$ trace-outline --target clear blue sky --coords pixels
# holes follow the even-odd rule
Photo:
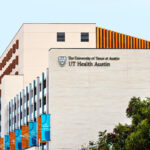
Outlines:
[[[1,0],[0,5],[0,55],[4,51],[20,27],[24,23],[96,23],[98,26],[109,29],[135,36],[145,39],[150,40],[150,0]]]

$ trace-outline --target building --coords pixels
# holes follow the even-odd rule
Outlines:
[[[125,123],[131,122],[125,117],[125,110],[129,101],[132,96],[149,97],[150,86],[149,85],[150,65],[149,61],[150,57],[150,43],[148,41],[112,31],[96,27],[96,24],[24,24],[20,29],[14,38],[0,58],[1,102],[1,128],[0,149],[10,147],[10,149],[37,149],[36,145],[40,143],[41,149],[50,149],[54,150],[61,149],[71,149],[73,150],[80,149],[81,145],[97,138],[98,131],[108,129],[110,132],[118,122]],[[42,118],[48,117],[49,122],[42,124]],[[34,132],[30,130],[33,126]],[[50,135],[49,132],[49,125],[50,127]]]

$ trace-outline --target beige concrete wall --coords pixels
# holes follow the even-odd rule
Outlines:
[[[24,69],[23,67],[24,81],[25,85],[26,85],[38,76],[42,74],[41,73],[45,71],[48,66],[48,52],[50,48],[96,48],[96,24],[25,24],[23,25],[24,29]],[[81,32],[89,32],[89,42],[80,42],[80,36]],[[65,32],[65,42],[57,42],[57,32]]]
[[[19,40],[19,49],[17,49],[15,54],[13,54],[11,58],[6,64],[2,70],[0,70],[0,77],[6,69],[12,62],[16,57],[17,55],[19,59],[18,62],[19,64],[17,65],[15,69],[14,68],[10,74],[13,75],[18,71],[20,75],[21,74],[22,76],[23,72],[23,56],[24,50],[23,52],[24,43],[24,39],[23,41],[24,37],[23,36],[24,30],[23,26],[22,26],[12,40],[6,49],[3,53],[0,58],[0,62],[2,62],[3,59],[6,55],[12,46],[16,41],[17,40]],[[1,83],[0,85],[0,89],[3,90],[2,87]]]
[[[12,40],[9,44],[5,51],[3,53],[0,58],[0,62],[2,62],[3,59],[6,55],[10,49],[11,48],[12,48],[13,44],[15,44],[17,39],[18,41],[19,39],[19,49],[15,51],[17,52],[11,56],[13,57],[6,63],[5,67],[1,70],[0,71],[0,75],[3,73],[12,61],[18,54],[19,58],[19,64],[17,70],[21,75],[23,72],[23,52],[24,42],[23,37],[24,31],[24,27],[22,26],[16,34]],[[14,74],[14,72],[13,70],[11,74]]]
[[[126,116],[125,112],[129,101],[131,97],[135,96],[144,98],[150,96],[150,51],[146,50],[116,50],[80,49],[69,49],[65,50],[61,49],[54,49],[49,52],[49,64],[50,72],[49,76],[50,80],[49,82],[50,86],[49,93],[50,94],[49,101],[49,106],[51,117],[51,137],[50,148],[51,150],[64,149],[76,150],[83,144],[87,143],[91,140],[98,140],[98,131],[103,131],[106,129],[110,131],[119,123],[130,123],[130,120]],[[90,62],[94,64],[95,62],[100,63],[110,63],[110,66],[74,66],[69,66],[69,61],[68,56],[89,57],[91,58]],[[60,67],[58,60],[58,56],[66,56],[67,58],[66,64],[64,67]],[[106,59],[104,60],[96,60],[96,56],[100,59]],[[79,60],[74,60],[77,64]],[[80,60],[84,64],[85,60]]]
[[[1,109],[1,123],[2,133],[2,137],[7,134],[8,126],[8,121],[7,123],[8,115],[8,107],[9,101],[15,97],[17,93],[18,94],[23,88],[23,76],[10,75],[6,75],[2,80],[2,89],[1,106],[2,106]]]
[[[24,75],[24,87],[27,85],[38,76],[42,74],[41,73],[45,71],[48,66],[48,52],[50,48],[96,48],[96,24],[23,24],[22,26],[8,46],[0,58],[0,63],[9,50],[15,42],[17,40],[19,40],[19,49],[16,53],[7,64],[0,73],[0,75],[2,74],[12,61],[15,57],[17,54],[19,57],[19,65],[13,70],[11,74],[14,74],[18,70],[19,74]],[[80,36],[81,32],[89,32],[89,42],[80,42]],[[57,42],[57,32],[65,32],[66,34],[66,38],[65,42]]]

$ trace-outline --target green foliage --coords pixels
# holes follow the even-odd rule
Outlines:
[[[92,148],[92,150],[109,150],[109,147],[107,141],[107,134],[106,133],[107,131],[106,130],[102,132],[99,132],[99,138],[97,142],[90,141],[89,144],[90,145],[98,145],[98,147],[96,148]]]
[[[126,140],[126,150],[150,150],[150,126],[148,122],[148,119],[143,120],[141,123],[139,123],[134,132],[131,133]]]
[[[150,150],[150,98],[146,98],[146,100],[142,100],[139,98],[133,97],[130,101],[128,107],[126,111],[126,114],[128,118],[131,118],[132,122],[132,124],[130,125],[126,125],[128,124],[123,125],[119,123],[114,129],[113,133],[107,133],[106,131],[102,132],[99,132],[99,137],[98,142],[94,143],[93,141],[93,144],[98,144],[98,149],[94,149],[94,148],[91,150],[109,150],[110,148],[110,143],[112,143],[112,150]],[[90,145],[92,144],[91,142]]]
[[[125,143],[126,139],[130,133],[131,133],[132,129],[130,126],[126,125],[119,124],[114,130],[114,134],[115,136],[114,140],[112,140],[113,145],[113,149],[121,150],[125,150]]]
[[[99,132],[99,139],[97,143],[98,143],[98,149],[101,150],[99,149],[105,150],[109,150],[109,147],[107,142],[107,138],[106,131],[107,133],[106,129],[104,132]]]

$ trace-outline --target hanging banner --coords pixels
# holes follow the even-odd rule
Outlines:
[[[37,122],[29,122],[29,146],[36,146],[37,144]]]
[[[4,150],[4,138],[0,138],[0,150]]]
[[[15,132],[10,132],[10,150],[15,150]]]
[[[28,148],[29,146],[29,126],[25,125],[23,125],[22,128],[22,149]]]
[[[15,150],[22,150],[22,133],[21,129],[15,129]]]
[[[50,141],[50,114],[42,114],[41,117],[41,140],[44,141]]]
[[[41,116],[39,116],[38,119],[38,143],[46,143],[46,141],[42,141],[41,138]]]
[[[5,135],[4,138],[4,143],[5,147],[4,145],[5,149],[6,150],[10,150],[10,136],[9,135]]]

